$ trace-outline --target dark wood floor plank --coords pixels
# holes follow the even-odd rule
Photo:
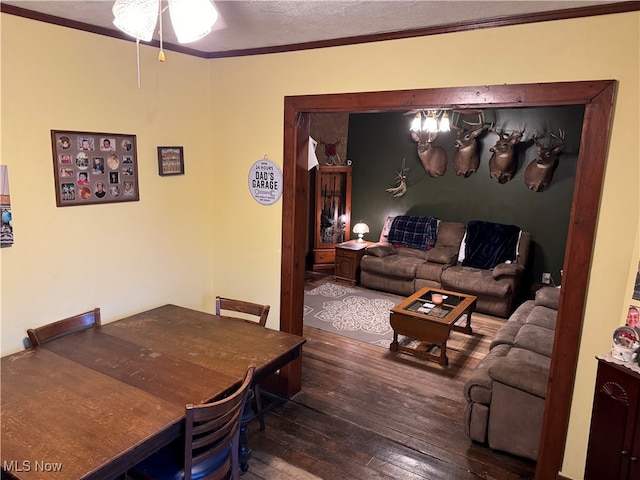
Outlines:
[[[450,462],[444,462],[435,457],[427,457],[422,453],[410,448],[399,442],[395,442],[375,432],[341,419],[327,419],[325,414],[316,410],[312,410],[300,404],[289,402],[283,410],[278,413],[286,416],[287,421],[295,421],[304,418],[305,426],[320,436],[330,436],[341,445],[340,449],[346,451],[356,450],[360,453],[352,458],[366,459],[366,464],[371,468],[376,465],[376,469],[395,478],[409,479],[413,478],[477,478],[472,475],[468,475]]]
[[[266,431],[260,431],[255,421],[249,427],[249,444],[252,450],[250,470],[243,475],[243,480],[315,480],[319,479],[380,480],[514,480],[534,478],[536,463],[492,450],[470,441],[464,433],[464,385],[487,352],[492,338],[504,323],[504,319],[475,313],[472,318],[473,336],[453,331],[447,345],[450,366],[444,367],[429,361],[305,326],[303,333],[308,340],[303,349],[302,392],[289,401],[278,399],[266,403]],[[331,277],[314,276],[306,288],[313,288]]]

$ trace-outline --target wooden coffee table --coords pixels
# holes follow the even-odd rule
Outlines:
[[[393,341],[390,346],[391,351],[400,351],[410,353],[437,362],[443,366],[449,365],[446,353],[446,343],[452,330],[472,334],[471,321],[471,315],[475,309],[477,297],[451,291],[425,287],[392,308],[390,312],[390,322],[394,332]],[[417,340],[422,342],[414,348],[398,344],[398,334]],[[432,300],[432,294],[439,294],[443,296],[443,302],[439,305],[435,305]],[[433,346],[439,346],[439,355],[429,353]],[[466,321],[462,318],[466,313]]]

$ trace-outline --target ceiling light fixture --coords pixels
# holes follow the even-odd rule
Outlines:
[[[424,111],[418,111],[413,119],[410,130],[416,132],[446,132],[450,131],[450,122],[447,110],[439,110],[432,109]]]
[[[218,17],[218,13],[209,0],[168,0],[168,7],[175,34],[179,43],[189,43],[201,39],[210,32]],[[147,42],[151,40],[159,18],[167,7],[162,8],[162,0],[116,0],[112,9],[114,16],[113,24],[125,33],[139,40]]]
[[[113,24],[120,30],[136,39],[137,47],[138,77],[138,88],[140,88],[139,41],[150,42],[156,27],[159,21],[160,52],[158,57],[161,62],[165,61],[163,49],[162,15],[165,10],[169,9],[171,20],[176,37],[179,43],[190,43],[200,39],[210,33],[218,18],[218,13],[210,0],[168,0],[168,6],[163,7],[163,0],[116,0],[112,8],[112,12],[114,16]]]

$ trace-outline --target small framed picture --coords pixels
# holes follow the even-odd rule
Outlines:
[[[183,147],[179,146],[157,146],[158,157],[159,176],[180,175],[184,174],[184,154]]]

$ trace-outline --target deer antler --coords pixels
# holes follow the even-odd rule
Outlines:
[[[566,132],[559,128],[558,132],[558,136],[551,134],[553,144],[556,146],[564,144],[565,137],[565,133]]]
[[[565,136],[565,132],[561,129],[558,130],[558,135],[551,133],[550,136],[550,141],[549,148],[553,148],[564,144]],[[537,139],[541,138],[538,135],[536,130],[533,131],[532,138],[538,147],[544,147],[544,145]]]
[[[488,131],[493,134],[497,135],[502,139],[504,134],[504,130],[498,130],[496,129],[496,125],[493,123],[491,123],[491,125]]]
[[[397,186],[386,189],[386,192],[393,194],[394,197],[400,197],[404,195],[407,191],[406,178],[405,170],[409,170],[405,166],[405,159],[403,159],[402,166],[400,170],[396,174],[396,180]]]
[[[484,113],[482,110],[478,115],[478,119],[479,121],[477,123],[473,122],[469,122],[463,119],[463,123],[464,123],[472,127],[477,127],[481,126],[485,124],[485,118]]]

